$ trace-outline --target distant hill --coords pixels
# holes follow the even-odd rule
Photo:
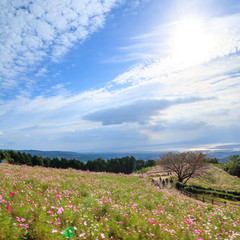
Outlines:
[[[240,155],[240,151],[209,151],[207,152],[206,152],[208,157],[212,158],[216,158],[221,159],[219,160],[223,163],[226,163],[228,159],[231,155]]]
[[[112,152],[106,153],[79,153],[75,152],[59,151],[48,151],[28,150],[18,150],[21,152],[29,153],[29,154],[43,157],[56,158],[76,159],[86,163],[89,160],[94,160],[98,158],[101,158],[105,160],[115,158],[121,158],[127,156],[133,156],[138,160],[158,160],[160,156],[166,153],[167,152],[128,152],[116,153]]]
[[[138,160],[157,160],[161,157],[160,156],[168,152],[154,151],[147,151],[125,152],[114,152],[96,153],[92,152],[88,153],[81,153],[65,151],[50,151],[28,150],[18,150],[21,152],[30,153],[31,155],[35,155],[43,157],[56,158],[76,159],[82,161],[82,162],[86,162],[89,160],[94,160],[98,158],[101,158],[105,160],[115,158],[121,158],[127,156],[133,156]],[[213,158],[219,158],[222,163],[226,163],[230,155],[240,155],[240,151],[206,151],[208,157]]]

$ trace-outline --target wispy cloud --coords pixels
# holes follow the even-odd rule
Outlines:
[[[181,24],[178,20],[153,27],[149,32],[139,35],[130,37],[127,45],[119,47],[120,52],[119,55],[106,60],[106,62],[137,61],[155,61],[155,65],[157,64],[162,73],[172,71],[177,71],[180,69],[191,67],[208,62],[214,59],[236,53],[240,51],[240,37],[239,35],[240,29],[239,25],[240,21],[240,15],[238,12],[237,14],[229,15],[202,20],[201,23],[202,32],[198,34],[202,36],[202,41],[207,49],[202,49],[200,42],[192,43],[191,49],[192,53],[189,59],[186,52],[181,54],[184,56],[179,56],[172,45],[173,43],[177,28]],[[123,82],[124,77],[126,81],[126,72],[121,77],[121,79],[116,79],[119,83]],[[189,32],[189,37],[196,41],[193,36],[192,37]],[[185,21],[191,22],[191,17]],[[131,77],[135,74],[134,68]],[[193,58],[194,53],[197,58]]]
[[[0,59],[0,88],[9,88],[16,87],[19,82],[24,82],[23,76],[32,71],[36,71],[35,77],[42,76],[47,71],[45,67],[39,67],[39,63],[45,59],[50,59],[57,61],[68,52],[74,43],[84,41],[87,37],[98,29],[102,27],[105,21],[106,14],[121,1],[119,0],[92,1],[64,0],[48,1],[39,0],[35,1],[1,1],[0,4],[1,11],[0,16],[0,50],[1,54]]]

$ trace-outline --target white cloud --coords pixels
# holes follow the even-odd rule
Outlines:
[[[195,143],[204,142],[213,143],[220,139],[222,143],[229,141],[233,142],[240,141],[236,133],[239,133],[240,85],[240,58],[238,50],[240,37],[239,26],[240,15],[235,15],[219,19],[215,19],[210,22],[208,28],[213,29],[213,33],[217,39],[214,49],[207,57],[194,63],[189,62],[183,63],[172,55],[159,59],[154,58],[137,65],[130,70],[120,75],[100,89],[86,91],[75,95],[70,95],[63,84],[57,84],[48,90],[55,93],[50,98],[43,95],[32,98],[24,93],[11,100],[1,100],[0,105],[1,126],[4,130],[5,142],[19,142],[23,141],[27,147],[35,148],[33,142],[40,148],[79,150],[80,146],[84,149],[93,149],[98,147],[107,150],[114,150],[114,146],[125,149],[132,144],[136,146],[181,142]],[[25,44],[21,44],[16,34],[10,35],[12,44],[0,45],[9,50],[10,55],[5,56],[9,63],[0,62],[3,72],[9,79],[20,73],[25,71],[26,67],[41,60],[48,51],[53,60],[65,53],[74,42],[83,40],[104,22],[105,13],[112,7],[115,1],[109,1],[97,6],[98,9],[82,1],[76,1],[72,2],[73,9],[66,7],[65,12],[66,17],[56,22],[42,10],[55,6],[54,12],[57,17],[66,1],[53,3],[33,4],[35,21],[38,21],[36,16],[40,17],[50,26],[48,30],[49,36],[44,37],[45,32],[40,32],[33,38],[24,37]],[[149,106],[144,115],[140,113],[137,117],[145,117],[143,121],[118,121],[126,111],[118,107],[123,105],[127,109],[132,106],[136,107],[133,102],[140,102],[144,100],[159,103],[159,98],[168,102],[183,98],[191,98],[208,99],[208,101],[196,101],[189,104],[176,104],[152,113]],[[111,120],[111,114],[107,116],[110,123],[117,120],[119,124],[115,126],[111,125],[101,126],[101,123],[84,120],[84,116],[92,116],[96,113],[106,113],[109,109],[115,114],[118,108],[117,115]],[[147,43],[150,37],[154,40],[155,34],[142,35],[138,38]],[[14,84],[14,80],[10,83],[2,81],[2,86],[9,87]],[[77,18],[76,14],[87,7],[86,13]],[[39,76],[45,73],[47,68],[40,68],[38,72]],[[11,46],[19,46],[18,51],[13,51]],[[135,51],[138,47],[133,48],[129,47],[129,51]],[[136,109],[130,110],[130,118]],[[23,140],[23,133],[29,136]],[[68,23],[73,32],[69,32]],[[11,38],[16,36],[16,43]],[[222,31],[221,26],[228,30]],[[21,63],[25,58],[27,62]],[[16,31],[20,30],[15,25]],[[51,34],[56,34],[53,39]],[[19,66],[14,64],[19,61]],[[12,71],[6,71],[12,67]],[[138,104],[139,110],[142,104]],[[161,109],[157,105],[155,109]]]
[[[206,63],[217,58],[221,58],[230,54],[240,53],[240,13],[237,14],[219,17],[206,20],[202,19],[196,19],[196,24],[199,20],[200,23],[195,25],[199,27],[198,31],[191,32],[195,26],[190,24],[195,19],[189,18],[183,20],[191,26],[178,34],[182,36],[182,39],[173,39],[176,35],[177,30],[183,22],[179,21],[169,23],[162,26],[155,27],[152,31],[130,38],[131,44],[120,48],[124,53],[119,56],[115,56],[110,59],[105,60],[105,62],[116,62],[137,60],[142,62],[144,59],[146,63],[137,64],[133,69],[118,76],[114,81],[116,83],[123,84],[136,81],[139,82],[139,78],[145,78],[146,74],[150,78],[150,73],[155,74],[167,74]],[[180,41],[178,47],[181,49],[176,49],[172,46],[175,41]],[[194,34],[198,34],[195,38]]]
[[[0,50],[1,54],[0,59],[0,88],[7,88],[14,87],[23,79],[18,77],[22,76],[37,68],[39,63],[46,57],[51,57],[53,61],[58,61],[73,45],[76,41],[82,41],[104,24],[106,15],[120,0],[103,0],[105,1],[95,0],[90,1],[84,0],[80,1],[76,0],[64,0],[46,1],[42,0],[30,1],[0,1],[0,7],[1,11],[0,16]],[[38,72],[41,76],[41,68]]]
[[[43,68],[38,69],[38,71],[35,75],[36,77],[43,76],[47,73],[47,69],[43,67]]]

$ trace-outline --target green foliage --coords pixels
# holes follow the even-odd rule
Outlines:
[[[231,173],[231,175],[240,177],[240,156],[238,155],[234,155],[230,157],[229,156],[229,160],[227,164],[228,170],[227,170],[230,175]]]
[[[74,228],[72,227],[67,227],[64,231],[62,235],[65,237],[70,238],[74,236],[75,232]]]
[[[240,156],[238,155],[232,155],[231,157],[230,155],[228,162],[225,164],[221,164],[221,166],[219,166],[231,175],[235,176],[240,177]]]
[[[240,191],[228,191],[224,190],[216,189],[210,187],[206,188],[202,186],[196,185],[190,185],[184,184],[178,181],[177,181],[175,185],[177,189],[184,189],[185,191],[190,192],[196,194],[206,194],[210,195],[214,197],[218,197],[220,198],[227,199],[235,201],[240,201]]]
[[[153,168],[154,167],[144,167],[139,170],[138,170],[134,172],[138,174],[143,174],[147,172]]]

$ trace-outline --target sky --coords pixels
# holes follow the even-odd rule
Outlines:
[[[240,0],[74,0],[0,0],[0,149],[12,149],[19,150],[26,149],[86,152],[160,151],[215,150],[240,150]]]

